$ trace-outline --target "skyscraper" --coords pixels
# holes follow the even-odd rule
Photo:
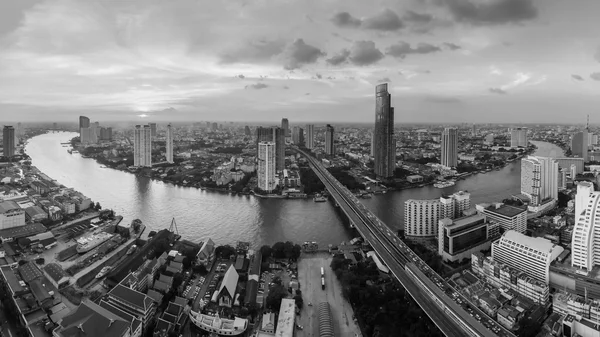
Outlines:
[[[84,116],[80,116],[79,119],[79,123],[80,141],[81,139],[81,129],[84,128],[89,128],[90,126],[90,120],[89,118]]]
[[[102,140],[111,141],[112,139],[112,128],[110,127],[107,128],[103,127],[100,130],[100,139]]]
[[[271,127],[267,128],[263,127],[257,127],[256,130],[257,158],[258,156],[258,143],[266,141],[274,143],[276,147],[275,152],[276,150],[276,170],[279,171],[283,170],[285,167],[285,138],[283,129],[278,127]]]
[[[582,195],[581,198],[584,204],[581,210],[581,214],[575,214],[575,226],[573,230],[572,243],[572,266],[585,269],[587,271],[591,271],[594,266],[600,265],[600,192],[592,192],[588,194],[586,190],[586,195]],[[578,189],[577,198],[579,198],[579,187]]]
[[[151,133],[151,137],[156,137],[157,133],[157,124],[155,123],[148,123],[149,127],[150,125]]]
[[[325,144],[325,153],[328,155],[334,155],[335,151],[334,144],[334,127],[329,124],[328,123],[326,127]]]
[[[275,189],[276,161],[276,145],[274,142],[262,141],[258,143],[258,173],[257,171],[258,179],[258,188],[264,191],[270,192]]]
[[[5,125],[3,129],[3,153],[4,157],[13,157],[15,153],[15,131],[13,127]]]
[[[287,118],[283,118],[281,122],[281,128],[283,129],[284,133],[284,137],[290,137],[289,122]]]
[[[538,206],[544,201],[550,199],[558,200],[558,183],[559,177],[558,164],[554,159],[542,157],[529,156],[521,160],[521,193],[530,198],[532,206]]]
[[[166,135],[166,161],[169,163],[173,163],[173,131],[170,122],[167,126]]]
[[[152,144],[151,127],[148,125],[141,126],[136,124],[134,132],[134,167],[152,167],[152,159],[151,154]]]
[[[445,128],[442,134],[441,155],[441,164],[446,167],[457,167],[458,149],[458,130],[455,128]]]
[[[244,132],[246,136],[251,136],[251,131],[249,126],[247,124],[244,129]]]
[[[304,144],[304,129],[300,128],[302,127],[295,126],[292,131],[292,139],[293,143],[297,145]]]
[[[472,125],[471,136],[474,137],[476,136],[476,125],[474,124]]]
[[[511,131],[511,147],[528,147],[527,128],[524,128],[518,127],[520,128],[512,128]]]
[[[308,124],[306,127],[307,131],[306,138],[306,148],[311,149],[315,148],[314,147],[314,125],[312,124]]]
[[[395,154],[394,121],[394,109],[391,105],[391,94],[388,93],[387,83],[376,86],[375,128],[374,133],[374,170],[377,177],[386,179],[394,176],[396,158]]]
[[[575,222],[583,212],[587,206],[589,197],[591,193],[595,191],[594,184],[588,181],[581,181],[577,183],[577,187],[575,199]]]

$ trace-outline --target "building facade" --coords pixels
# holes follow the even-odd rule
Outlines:
[[[489,249],[491,245],[491,240],[499,236],[499,225],[496,223],[491,223],[487,221],[485,215],[481,214],[477,214],[460,218],[454,220],[447,218],[439,220],[438,237],[438,253],[444,261],[459,261],[465,258],[470,258],[472,253]]]
[[[482,208],[478,208],[478,210],[486,215],[488,219],[496,222],[506,231],[513,230],[521,233],[525,233],[527,226],[527,211],[528,210],[499,203]]]
[[[375,126],[373,139],[374,163],[374,170],[377,177],[385,179],[391,178],[394,176],[396,156],[396,147],[394,133],[394,109],[391,105],[391,93],[389,95],[387,83],[376,86]]]
[[[275,143],[271,142],[263,142],[258,143],[258,188],[264,191],[270,192],[274,190],[276,186],[276,162],[276,147]]]
[[[155,123],[148,123],[148,124],[150,127],[151,133],[151,137],[154,138],[157,136],[157,124]]]
[[[334,127],[329,124],[326,125],[325,144],[325,153],[328,155],[334,155],[335,153],[334,137],[335,137],[334,131]]]
[[[557,200],[558,196],[559,166],[557,162],[551,158],[529,156],[521,160],[521,193],[527,196],[531,201],[531,205],[536,206],[542,204],[542,202],[550,199]]]
[[[173,130],[171,125],[170,122],[167,126],[166,133],[166,161],[169,163],[173,163]]]
[[[588,162],[588,132],[586,128],[585,130],[576,133],[572,135],[571,142],[571,152],[573,156],[583,158],[584,162]]]
[[[281,129],[283,129],[284,135],[284,137],[290,137],[289,122],[287,118],[283,118],[281,122]]]
[[[13,127],[5,125],[3,129],[3,153],[4,157],[13,157],[15,154],[16,140],[15,131]]]
[[[589,188],[582,187],[580,190],[578,185],[578,193],[576,199],[576,208],[580,213],[575,215],[575,224],[572,239],[572,251],[571,266],[582,269],[587,272],[592,270],[594,266],[600,265],[600,192],[590,192],[588,195]],[[578,202],[581,206],[577,207]]]
[[[297,145],[303,145],[304,143],[304,129],[300,127],[296,126],[295,126],[292,131],[292,142]]]
[[[528,129],[519,127],[520,128],[512,128],[511,131],[511,146],[512,148],[519,147],[527,147],[528,145],[528,140],[527,133]]]
[[[272,142],[275,144],[276,158],[275,156],[276,168],[277,171],[282,171],[285,167],[285,137],[283,129],[279,127],[257,127],[256,132],[257,156],[258,158],[258,142]]]
[[[445,128],[442,134],[441,155],[441,164],[444,166],[449,168],[456,167],[458,162],[458,130],[455,128]]]
[[[0,229],[5,229],[23,226],[26,224],[26,216],[25,212],[16,202],[12,201],[5,201],[0,203]]]
[[[314,147],[315,134],[314,133],[314,125],[312,124],[308,124],[306,127],[306,138],[305,140],[306,144],[306,148],[311,149],[315,148]]]
[[[152,142],[151,129],[149,125],[140,126],[136,124],[134,132],[134,167],[152,167],[152,156],[151,158]]]
[[[438,232],[439,220],[446,218],[453,219],[462,215],[463,211],[470,207],[470,194],[466,192],[461,191],[449,196],[443,196],[439,199],[421,200],[410,199],[405,201],[404,212],[404,234],[408,237],[417,238],[438,237]]]
[[[89,128],[90,126],[90,120],[88,117],[84,116],[79,116],[79,123],[80,141],[81,139],[81,129],[84,128]]]

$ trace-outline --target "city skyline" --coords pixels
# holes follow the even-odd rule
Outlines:
[[[278,120],[285,116],[298,123],[343,121],[367,123],[372,117],[372,86],[389,82],[391,94],[401,103],[396,112],[403,123],[437,122],[498,123],[532,123],[543,113],[545,121],[566,122],[585,118],[600,101],[595,93],[600,89],[600,44],[594,33],[600,25],[594,14],[600,10],[600,3],[589,0],[580,2],[496,0],[477,5],[471,0],[416,1],[328,2],[306,6],[303,2],[205,3],[184,0],[173,3],[46,1],[1,2],[0,39],[0,116],[9,121],[17,117],[25,121],[67,121],[83,113],[95,120],[175,122],[185,120],[247,120],[250,114],[254,120]],[[237,99],[224,99],[233,94]]]

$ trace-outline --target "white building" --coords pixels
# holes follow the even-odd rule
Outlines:
[[[600,264],[600,192],[596,192],[586,193],[587,188],[579,189],[579,184],[576,203],[576,209],[581,213],[576,213],[575,218],[576,222],[574,227],[572,239],[572,266],[584,269],[589,272],[595,266]]]
[[[169,163],[173,163],[173,130],[171,125],[170,122],[167,126],[166,133],[166,161]]]
[[[521,193],[525,195],[530,199],[533,206],[539,206],[543,201],[550,200],[557,200],[558,196],[559,166],[557,162],[551,158],[529,156],[521,160]]]
[[[26,222],[25,211],[19,207],[17,203],[13,201],[5,201],[0,203],[0,229],[5,229],[23,226],[27,223]]]
[[[549,284],[549,269],[551,262],[555,260],[564,250],[561,246],[556,245],[547,239],[530,237],[512,230],[509,230],[498,240],[492,243],[491,254],[493,261],[504,264],[514,269],[524,273],[539,281]]]
[[[527,211],[528,210],[500,203],[497,203],[492,205],[484,207],[481,205],[477,205],[476,208],[487,216],[489,220],[492,220],[496,222],[506,231],[513,230],[523,234],[527,228]]]
[[[276,186],[276,179],[275,181],[276,173],[276,151],[274,142],[260,142],[258,145],[258,188],[264,191],[270,192],[274,190]]]
[[[136,124],[134,132],[134,167],[152,167],[152,156],[151,158],[152,142],[151,129],[149,125],[140,126]]]
[[[466,192],[460,191],[452,195],[439,197],[441,199],[421,200],[410,199],[405,202],[405,207],[404,228],[406,236],[417,237],[438,237],[438,221],[445,218],[453,219],[462,216],[462,212],[470,207],[470,194]]]
[[[589,197],[591,193],[595,191],[593,183],[586,181],[582,181],[577,184],[577,191],[575,199],[575,222],[587,206]]]
[[[527,147],[528,145],[527,132],[527,128],[514,128],[512,129],[511,130],[511,147]]]
[[[441,157],[441,164],[446,167],[457,167],[458,151],[458,130],[455,128],[445,128],[442,134]]]

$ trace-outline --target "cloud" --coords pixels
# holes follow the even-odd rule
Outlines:
[[[261,40],[257,41],[252,41],[233,50],[225,53],[221,55],[221,63],[263,63],[272,59],[273,57],[282,53],[284,49],[285,43],[280,40],[275,40],[271,41],[265,40]]]
[[[600,62],[600,46],[599,46],[594,56],[595,60],[599,62]]]
[[[504,90],[500,88],[488,88],[489,92],[496,94],[506,94],[508,93]]]
[[[490,67],[490,74],[493,75],[502,75],[503,73],[500,69],[493,65],[491,66]]]
[[[426,54],[436,52],[441,50],[441,48],[427,43],[419,43],[414,49],[408,42],[400,41],[396,44],[392,45],[386,49],[386,54],[399,58],[404,58],[408,54]]]
[[[425,13],[419,13],[409,10],[404,14],[403,19],[406,21],[420,23],[428,23],[432,21],[433,20],[433,16],[429,14]]]
[[[600,81],[600,72],[595,72],[590,74],[590,78],[596,81]]]
[[[267,88],[269,86],[266,84],[262,83],[258,82],[260,83],[257,83],[245,86],[245,89],[249,88],[252,89],[260,90],[261,89]]]
[[[352,47],[350,52],[349,59],[352,63],[356,65],[363,66],[373,64],[377,62],[383,58],[384,54],[380,50],[376,48],[374,41],[356,41]]]
[[[514,80],[505,85],[501,86],[501,90],[505,91],[521,85],[527,82],[532,78],[531,74],[519,72],[515,76]]]
[[[289,86],[285,85],[284,84],[283,89],[288,90],[289,88]]]
[[[318,73],[316,75],[317,80],[318,79],[322,79],[322,75]]]
[[[377,82],[380,83],[392,82],[392,80],[390,78],[386,77],[383,78],[378,80]]]
[[[331,19],[332,23],[338,27],[345,28],[349,28],[347,27],[354,28],[359,27],[362,23],[360,19],[354,17],[350,14],[347,12],[337,12]]]
[[[285,55],[286,60],[285,63],[285,69],[290,70],[294,69],[299,68],[304,65],[316,62],[318,58],[322,57],[327,54],[318,48],[311,45],[305,43],[303,39],[299,38],[286,48]]]
[[[450,12],[456,21],[480,25],[490,25],[512,23],[533,19],[537,16],[538,12],[532,0],[489,0],[485,1],[471,0],[438,0],[438,3],[448,8]]]
[[[572,74],[571,77],[576,80],[580,81],[584,81],[583,77],[579,75],[575,74]]]
[[[350,51],[347,49],[343,49],[337,54],[326,60],[327,63],[331,65],[338,65],[346,62],[348,58],[350,55]]]
[[[437,103],[444,104],[451,103],[453,104],[462,103],[462,100],[457,97],[449,96],[433,95],[429,95],[424,98],[424,101],[433,103]]]
[[[246,77],[242,74],[239,74],[237,77],[241,79],[244,79]]]
[[[451,50],[457,50],[462,48],[462,47],[453,43],[445,42],[443,45],[447,48]]]
[[[389,9],[385,9],[377,14],[371,17],[365,19],[362,24],[365,28],[369,29],[385,31],[394,31],[399,29],[403,27],[404,25],[399,16],[393,11]]]

